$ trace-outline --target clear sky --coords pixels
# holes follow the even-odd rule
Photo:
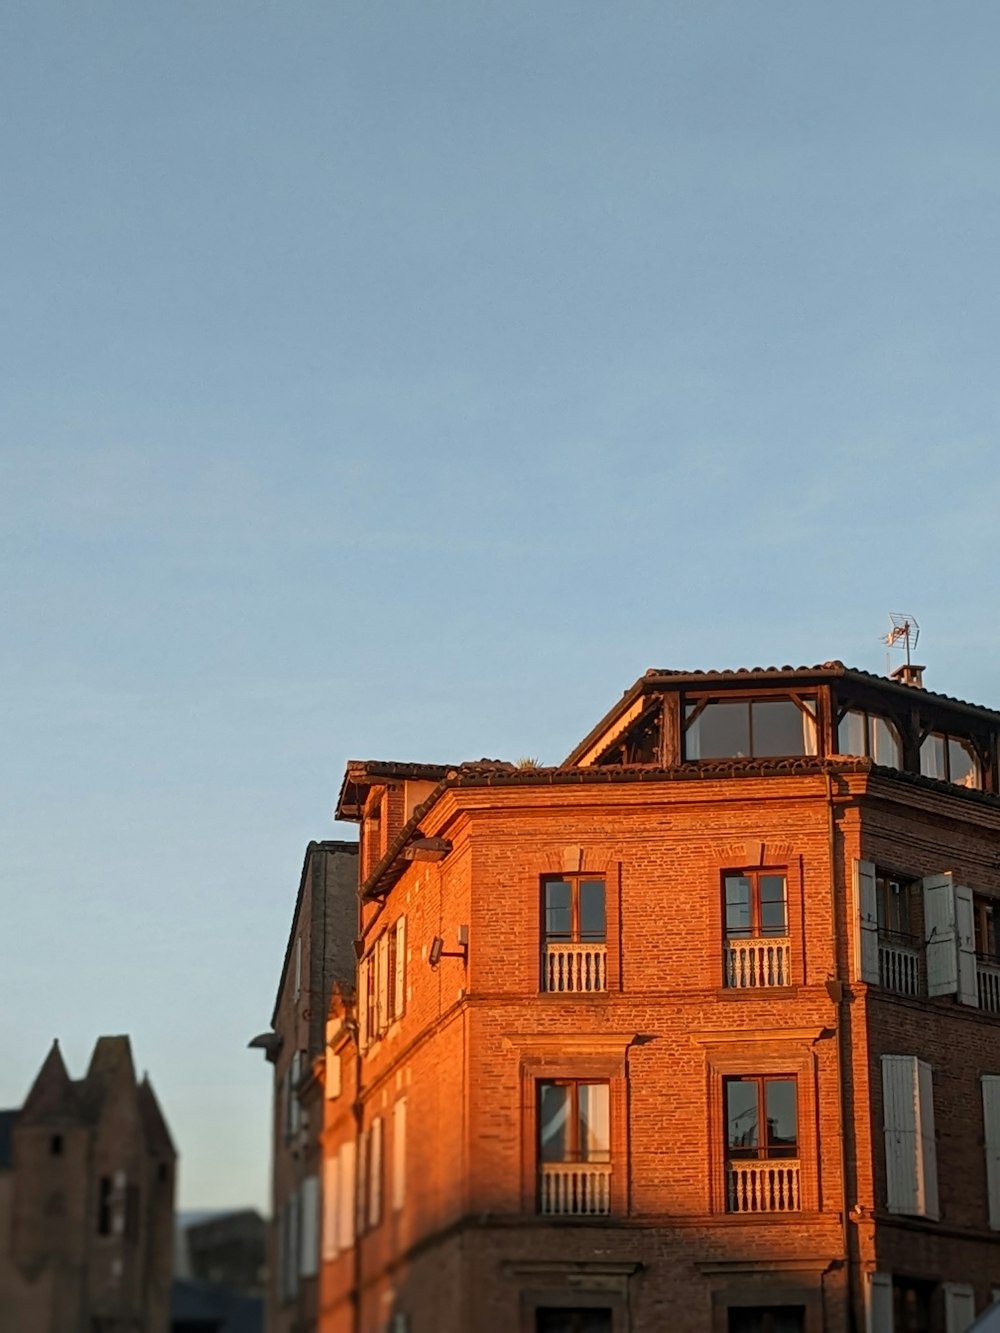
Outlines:
[[[348,756],[447,761],[490,756],[558,761],[643,670],[843,660],[879,672],[889,610],[917,615],[930,687],[1000,707],[996,612],[999,498],[1000,7],[980,3],[639,0],[7,0],[0,15],[0,906],[0,1105],[18,1105],[54,1035],[80,1075],[96,1035],[127,1030],[159,1093],[182,1154],[182,1206],[267,1205],[271,1068],[245,1042],[268,1026],[306,841],[341,835],[330,814]]]

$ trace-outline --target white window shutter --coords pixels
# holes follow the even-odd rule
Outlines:
[[[377,1227],[381,1220],[382,1199],[383,1121],[381,1117],[375,1117],[370,1128],[368,1163],[368,1226]]]
[[[865,1288],[866,1333],[888,1333],[894,1326],[892,1277],[887,1273],[868,1273]]]
[[[357,1149],[357,1172],[355,1206],[356,1214],[356,1231],[359,1236],[363,1234],[366,1228],[367,1212],[367,1188],[369,1161],[369,1137],[367,1131],[363,1130],[358,1134]]]
[[[975,943],[975,918],[972,889],[957,884],[954,889],[958,959],[958,998],[961,1003],[974,1007],[979,1007]]]
[[[285,1070],[281,1083],[281,1099],[283,1130],[283,1134],[286,1141],[291,1135],[292,1130],[291,1093],[291,1066],[289,1065]]]
[[[358,973],[357,1004],[358,1012],[359,1040],[360,1049],[364,1051],[369,1044],[368,1017],[369,1010],[368,1001],[368,993],[370,962],[369,958],[364,958],[359,962]]]
[[[970,1284],[945,1282],[943,1286],[945,1309],[946,1333],[966,1333],[975,1320],[975,1300],[974,1289]]]
[[[335,1259],[339,1251],[338,1226],[339,1204],[339,1183],[340,1153],[325,1158],[323,1166],[322,1209],[322,1260],[326,1262]]]
[[[931,997],[956,993],[958,988],[958,964],[955,913],[955,898],[953,881],[950,873],[924,877],[923,884],[928,992]]]
[[[887,1192],[887,1208],[891,1212],[915,1215],[919,1214],[917,1168],[915,1061],[911,1056],[883,1055],[881,1059]]]
[[[300,1209],[300,1195],[296,1191],[287,1202],[288,1214],[288,1224],[286,1232],[287,1256],[288,1294],[292,1298],[297,1294],[299,1273],[298,1268],[300,1225],[301,1216]]]
[[[355,1204],[356,1182],[356,1147],[354,1141],[347,1141],[342,1147],[340,1153],[338,1216],[337,1235],[340,1250],[350,1249],[355,1243]]]
[[[393,1111],[393,1143],[392,1206],[394,1211],[401,1211],[405,1205],[406,1185],[406,1098],[401,1098],[396,1101]]]
[[[290,1074],[290,1134],[294,1137],[299,1131],[301,1127],[301,1104],[299,1099],[298,1086],[302,1073],[302,1060],[300,1051],[293,1052]]]
[[[277,1264],[277,1282],[279,1299],[283,1301],[287,1294],[285,1235],[287,1219],[287,1208],[283,1206],[276,1209],[275,1224],[275,1252]]]
[[[938,1195],[931,1067],[911,1056],[886,1054],[881,1058],[888,1211],[897,1213],[938,1218]]]
[[[920,1186],[920,1199],[923,1205],[922,1215],[935,1220],[939,1218],[939,1203],[936,1155],[936,1139],[933,1100],[933,1081],[931,1065],[917,1059],[917,1130],[919,1139],[920,1155],[918,1163],[918,1175]]]
[[[984,1132],[990,1229],[1000,1232],[1000,1075],[983,1075],[981,1079],[983,1104]]]
[[[376,948],[377,1019],[376,1026],[379,1034],[383,1033],[388,1025],[388,988],[389,984],[388,971],[388,932],[383,932],[378,941]]]
[[[395,976],[393,980],[394,988],[394,1014],[397,1019],[403,1014],[405,1005],[405,955],[406,935],[405,916],[401,916],[396,923]]]
[[[854,860],[854,889],[856,929],[856,958],[855,963],[857,979],[873,984],[879,984],[879,972],[877,905],[875,865],[869,861]]]
[[[325,1061],[324,1070],[325,1095],[328,1099],[335,1100],[342,1094],[342,1064],[340,1054],[329,1050]]]
[[[319,1193],[317,1176],[312,1175],[303,1180],[300,1196],[301,1219],[299,1257],[299,1275],[307,1278],[316,1277],[318,1270]]]

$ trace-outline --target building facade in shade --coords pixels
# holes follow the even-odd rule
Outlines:
[[[356,964],[358,848],[354,841],[311,842],[306,850],[269,1032],[255,1038],[251,1045],[262,1049],[274,1065],[274,1095],[272,1125],[272,1220],[269,1239],[268,1333],[312,1333],[316,1326],[316,1280],[318,1272],[320,1199],[319,1132],[322,1121],[323,1089],[315,1070],[323,1055],[326,1017],[334,985],[353,991]]]
[[[361,825],[358,998],[336,997],[328,1017],[323,1140],[324,1206],[318,1324],[323,1333],[877,1333],[963,1333],[1000,1284],[1000,756],[1000,713],[923,690],[916,667],[898,680],[829,663],[814,668],[645,674],[559,766],[349,764],[337,813]]]
[[[173,1258],[173,1211],[176,1153],[152,1087],[146,1078],[137,1083],[127,1036],[100,1037],[83,1080],[70,1079],[57,1042],[50,1049],[22,1108],[0,1113],[0,1329],[28,1333],[164,1333],[168,1331]]]

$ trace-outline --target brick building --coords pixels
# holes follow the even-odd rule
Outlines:
[[[325,1193],[319,1309],[320,1333],[935,1333],[962,1333],[1000,1285],[1000,754],[1000,713],[924,690],[918,667],[885,679],[832,662],[812,668],[645,674],[557,768],[351,763],[341,788],[337,816],[359,822],[361,926],[357,1003],[336,995],[328,1017],[323,1154]]]
[[[137,1083],[127,1036],[100,1037],[83,1080],[70,1079],[57,1042],[51,1048],[21,1109],[0,1113],[0,1329],[10,1333],[168,1333],[173,1256],[173,1211],[176,1153],[152,1087],[146,1078]]]
[[[322,1121],[323,1090],[314,1070],[323,1053],[327,1010],[335,983],[353,990],[356,961],[353,944],[357,931],[357,843],[333,840],[310,843],[306,850],[269,1032],[256,1037],[250,1045],[263,1050],[274,1066],[272,1133],[272,1221],[269,1243],[268,1333],[312,1333],[316,1326],[316,1280],[318,1267],[320,1199],[319,1131]]]

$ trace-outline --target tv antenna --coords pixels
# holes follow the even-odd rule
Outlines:
[[[890,674],[908,684],[920,684],[923,668],[914,666],[911,661],[911,652],[915,648],[919,638],[919,625],[913,616],[906,613],[889,612],[890,630],[882,639],[889,649],[901,647],[905,650],[906,659],[905,664]],[[890,659],[887,652],[887,666]]]

